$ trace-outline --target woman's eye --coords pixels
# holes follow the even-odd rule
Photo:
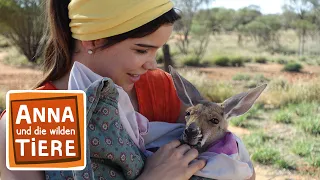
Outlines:
[[[146,54],[147,52],[147,50],[136,50],[137,53],[142,54]]]
[[[219,124],[220,121],[218,119],[214,118],[209,121],[214,124]]]

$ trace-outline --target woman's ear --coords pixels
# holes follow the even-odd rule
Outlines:
[[[93,50],[95,48],[94,43],[94,41],[81,41],[81,43],[83,47],[86,51],[91,50]]]
[[[82,46],[87,50],[93,50],[97,48],[101,47],[105,44],[107,40],[105,39],[98,39],[98,40],[82,41],[81,42]]]

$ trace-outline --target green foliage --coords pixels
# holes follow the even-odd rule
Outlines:
[[[292,170],[296,169],[294,165],[291,164],[293,163],[290,163],[287,161],[283,159],[278,159],[275,163],[278,168],[283,169],[287,169]]]
[[[279,15],[263,15],[265,16],[260,16],[255,19],[255,20],[250,22],[250,23],[245,25],[244,28],[245,33],[249,36],[252,36],[258,43],[258,45],[263,46],[269,46],[278,45],[279,43],[279,35],[278,33],[281,27],[281,23],[280,20]]]
[[[215,65],[220,66],[227,67],[225,66],[230,66],[230,58],[226,56],[219,56],[215,58],[214,63]]]
[[[309,162],[312,166],[316,167],[320,167],[320,156],[317,154],[313,155],[315,156],[309,156]]]
[[[262,164],[267,165],[271,165],[277,163],[280,158],[280,152],[274,148],[266,147],[260,147],[262,148],[258,148],[252,155],[252,160],[253,160]]]
[[[217,102],[218,103],[222,102],[228,98],[235,94],[234,90],[230,84],[228,83],[220,82],[212,79],[208,79],[208,77],[204,74],[197,71],[194,71],[186,70],[184,71],[180,71],[180,73],[184,78],[188,80],[193,84],[195,85],[195,86],[205,98],[213,102]]]
[[[188,56],[184,56],[182,59],[182,63],[187,66],[194,66],[198,67],[196,66],[201,66],[200,59],[198,58],[194,55],[186,55]]]
[[[10,45],[9,41],[8,40],[8,39],[3,36],[0,35],[0,47],[1,49],[6,48],[8,48]]]
[[[258,83],[265,83],[270,81],[271,80],[267,78],[262,74],[256,74],[253,78],[253,80],[257,82]]]
[[[266,64],[268,60],[267,59],[266,57],[256,57],[255,60],[256,63],[265,64]]]
[[[300,72],[303,67],[301,64],[297,63],[289,63],[285,65],[283,69],[284,71],[291,72]]]
[[[320,135],[320,125],[319,121],[320,117],[319,115],[312,115],[305,117],[301,117],[297,123],[300,128],[306,132],[313,135]]]
[[[292,123],[292,114],[290,112],[286,111],[280,111],[278,112],[273,116],[273,120],[278,123],[281,123],[288,124]]]
[[[244,136],[243,140],[246,145],[246,147],[256,147],[258,148],[262,146],[266,143],[273,139],[273,137],[265,134],[266,133],[260,132],[255,132],[249,135],[245,136]]]
[[[307,141],[308,140],[303,140],[305,141],[298,141],[293,143],[291,148],[292,152],[302,157],[306,157],[310,155],[312,151],[313,147],[313,144],[312,143]]]
[[[244,66],[245,61],[246,61],[248,60],[244,58],[239,56],[234,57],[230,58],[230,62],[231,66],[235,67],[239,67]]]
[[[249,81],[251,78],[251,76],[247,74],[237,73],[239,74],[237,74],[231,78],[234,80],[237,81]]]
[[[230,120],[230,123],[234,126],[239,127],[246,128],[248,127],[247,120],[248,116],[249,115],[245,114],[238,117],[235,117]]]
[[[0,0],[0,10],[1,14],[0,19],[1,29],[0,34],[5,36],[12,41],[12,43],[18,47],[20,52],[25,55],[30,62],[35,62],[40,56],[38,52],[40,45],[40,41],[44,33],[44,20],[42,14],[42,6],[40,0]]]

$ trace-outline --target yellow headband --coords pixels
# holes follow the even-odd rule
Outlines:
[[[155,19],[173,8],[173,3],[169,0],[71,0],[71,1],[68,7],[69,11],[69,17],[71,20],[70,26],[73,38],[81,40],[94,40],[112,36],[124,33],[139,27]]]

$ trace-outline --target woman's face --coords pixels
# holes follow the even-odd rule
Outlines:
[[[87,62],[87,66],[96,73],[102,76],[111,78],[116,84],[122,87],[126,92],[131,91],[133,87],[135,82],[139,80],[141,75],[145,73],[149,70],[156,68],[156,61],[155,59],[157,50],[165,44],[169,38],[172,32],[173,26],[171,25],[162,25],[158,30],[151,34],[147,36],[140,38],[128,39],[121,42],[103,50],[99,50],[92,55],[93,57],[90,62]]]

